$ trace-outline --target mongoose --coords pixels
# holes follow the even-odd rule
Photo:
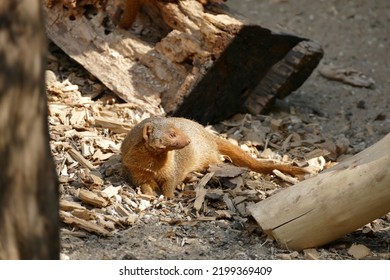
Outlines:
[[[223,162],[222,155],[227,156],[235,165],[248,168],[254,171],[262,173],[270,173],[275,169],[293,175],[301,175],[307,172],[302,168],[265,161],[259,161],[250,156],[240,148],[226,140],[219,137],[206,130],[203,126],[193,121],[183,118],[150,117],[134,126],[125,139],[121,146],[123,171],[125,176],[135,185],[140,187],[144,194],[153,195],[160,193],[167,197],[173,197],[176,186],[183,181],[190,172],[197,171],[204,171],[209,165]]]

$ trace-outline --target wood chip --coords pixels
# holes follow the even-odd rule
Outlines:
[[[261,159],[262,158],[267,159],[274,159],[275,157],[275,151],[274,153],[271,149],[267,148],[260,154]]]
[[[315,149],[305,154],[305,158],[308,160],[309,160],[313,158],[324,157],[330,154],[330,152],[324,149]]]
[[[325,167],[327,163],[324,157],[322,156],[318,156],[320,157],[312,158],[309,160],[307,160],[307,162],[309,166],[307,167],[305,167],[305,169],[312,173],[318,173],[318,172],[323,170]]]
[[[202,186],[196,188],[196,196],[194,204],[194,207],[196,211],[200,211],[201,208],[203,204],[207,190]]]
[[[316,249],[312,248],[310,249],[305,249],[303,250],[305,258],[305,259],[310,260],[319,260],[320,258],[319,252]]]
[[[102,227],[96,224],[76,217],[69,213],[64,211],[60,211],[60,218],[63,222],[72,226],[76,226],[85,230],[99,235],[106,236],[111,236],[112,234],[108,231]]]
[[[86,111],[84,108],[72,108],[71,112],[71,116],[69,120],[70,124],[73,125],[84,125],[87,112]]]
[[[300,181],[297,178],[287,175],[283,173],[278,170],[273,170],[273,174],[274,174],[278,177],[284,181],[288,182],[292,184],[296,184]]]
[[[259,146],[263,147],[265,143],[265,134],[263,130],[257,129],[253,130],[251,129],[245,133],[245,140],[251,142],[252,146]]]
[[[234,204],[238,204],[246,200],[248,198],[245,196],[236,196],[233,200]]]
[[[339,81],[346,84],[353,86],[360,87],[373,88],[375,84],[374,79],[367,77],[355,69],[351,67],[343,68],[329,65],[325,65],[319,69],[319,73],[324,77],[331,80]]]
[[[216,189],[214,190],[215,189],[208,191],[206,195],[206,198],[212,200],[216,201],[218,200],[222,200],[224,194],[225,193],[221,190]]]
[[[244,203],[236,204],[235,207],[240,215],[243,217],[247,217],[249,215],[249,211],[248,213],[247,209],[245,201]]]
[[[130,214],[129,216],[123,217],[124,218],[126,223],[125,223],[126,225],[130,225],[134,224],[137,220],[138,219],[138,215],[134,214]]]
[[[90,189],[100,189],[100,188],[104,183],[102,176],[99,171],[95,170],[83,169],[84,172],[80,172],[80,178],[83,183]]]
[[[92,159],[93,157],[94,161],[103,161],[107,160],[111,157],[115,155],[114,153],[107,153],[101,152],[103,151],[99,149],[93,154]]]
[[[83,189],[80,189],[79,195],[79,199],[83,201],[83,202],[100,208],[104,207],[108,205],[108,200],[94,192]]]
[[[110,198],[119,193],[119,192],[121,188],[119,187],[115,187],[111,185],[112,186],[109,186],[100,192],[101,195],[105,197]]]
[[[231,212],[236,213],[236,209],[232,201],[229,197],[228,194],[225,194],[223,197],[223,201],[224,201],[227,207]]]
[[[216,210],[215,213],[217,214],[217,218],[226,218],[230,219],[234,213],[230,212],[232,211],[226,210]]]
[[[94,146],[90,143],[88,143],[84,141],[81,144],[81,153],[84,158],[88,157],[93,155],[95,151]]]
[[[293,136],[293,134],[290,134],[283,142],[282,147],[282,151],[285,151],[289,148],[291,140]]]
[[[98,224],[102,226],[106,229],[110,231],[115,231],[116,229],[116,225],[119,224],[115,222],[110,220],[105,220],[102,216],[97,218]]]
[[[92,163],[83,157],[81,153],[78,152],[78,151],[71,147],[68,151],[68,152],[74,160],[75,160],[80,163],[80,165],[91,170],[95,169],[95,168]]]
[[[272,130],[278,130],[281,125],[283,121],[283,119],[271,119],[271,126]]]
[[[85,209],[75,209],[70,213],[74,216],[87,221],[91,220],[95,220],[97,214],[89,210]]]
[[[194,205],[195,210],[198,211],[200,210],[203,204],[207,191],[204,187],[214,175],[214,172],[210,172],[212,173],[207,173],[199,182],[196,186],[195,188],[196,194]]]
[[[348,251],[348,254],[352,256],[356,259],[362,259],[370,255],[371,255],[371,250],[367,247],[365,245],[357,244],[353,244]]]
[[[96,116],[95,117],[95,125],[100,126],[104,128],[108,128],[109,129],[115,133],[127,133],[131,130],[132,126],[131,124],[125,123],[120,122],[114,119]]]
[[[244,180],[242,176],[236,176],[238,177],[230,178],[227,180],[233,185],[235,186],[232,188],[236,189],[244,186]]]
[[[60,200],[59,205],[61,210],[66,211],[71,211],[75,209],[85,209],[85,207],[76,202],[72,201],[62,200]]]
[[[143,211],[149,208],[150,206],[151,208],[151,204],[150,201],[142,199],[139,204],[138,209],[139,211]]]
[[[113,205],[115,210],[120,216],[124,217],[128,217],[132,215],[132,214],[121,205],[118,203],[114,203],[114,205]]]

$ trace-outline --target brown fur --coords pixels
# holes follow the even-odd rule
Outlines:
[[[293,175],[301,175],[307,172],[303,169],[289,165],[277,164],[267,161],[258,161],[233,144],[209,132],[201,125],[188,119],[180,118],[151,117],[141,122],[130,131],[122,145],[122,161],[124,173],[134,185],[140,186],[143,193],[152,195],[161,191],[164,196],[172,198],[175,187],[184,180],[189,173],[195,171],[203,171],[210,165],[222,162],[221,155],[228,156],[234,165],[245,167],[260,173],[270,173],[275,169]]]

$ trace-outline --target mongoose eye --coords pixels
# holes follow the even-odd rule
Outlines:
[[[176,137],[176,133],[173,131],[171,131],[169,135],[171,138],[175,138]]]

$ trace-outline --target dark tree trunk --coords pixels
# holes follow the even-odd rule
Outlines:
[[[55,169],[49,146],[49,137],[47,119],[47,103],[44,85],[44,71],[46,51],[46,41],[41,10],[40,1],[0,1],[0,160],[0,259],[55,259],[59,257],[58,187]]]

